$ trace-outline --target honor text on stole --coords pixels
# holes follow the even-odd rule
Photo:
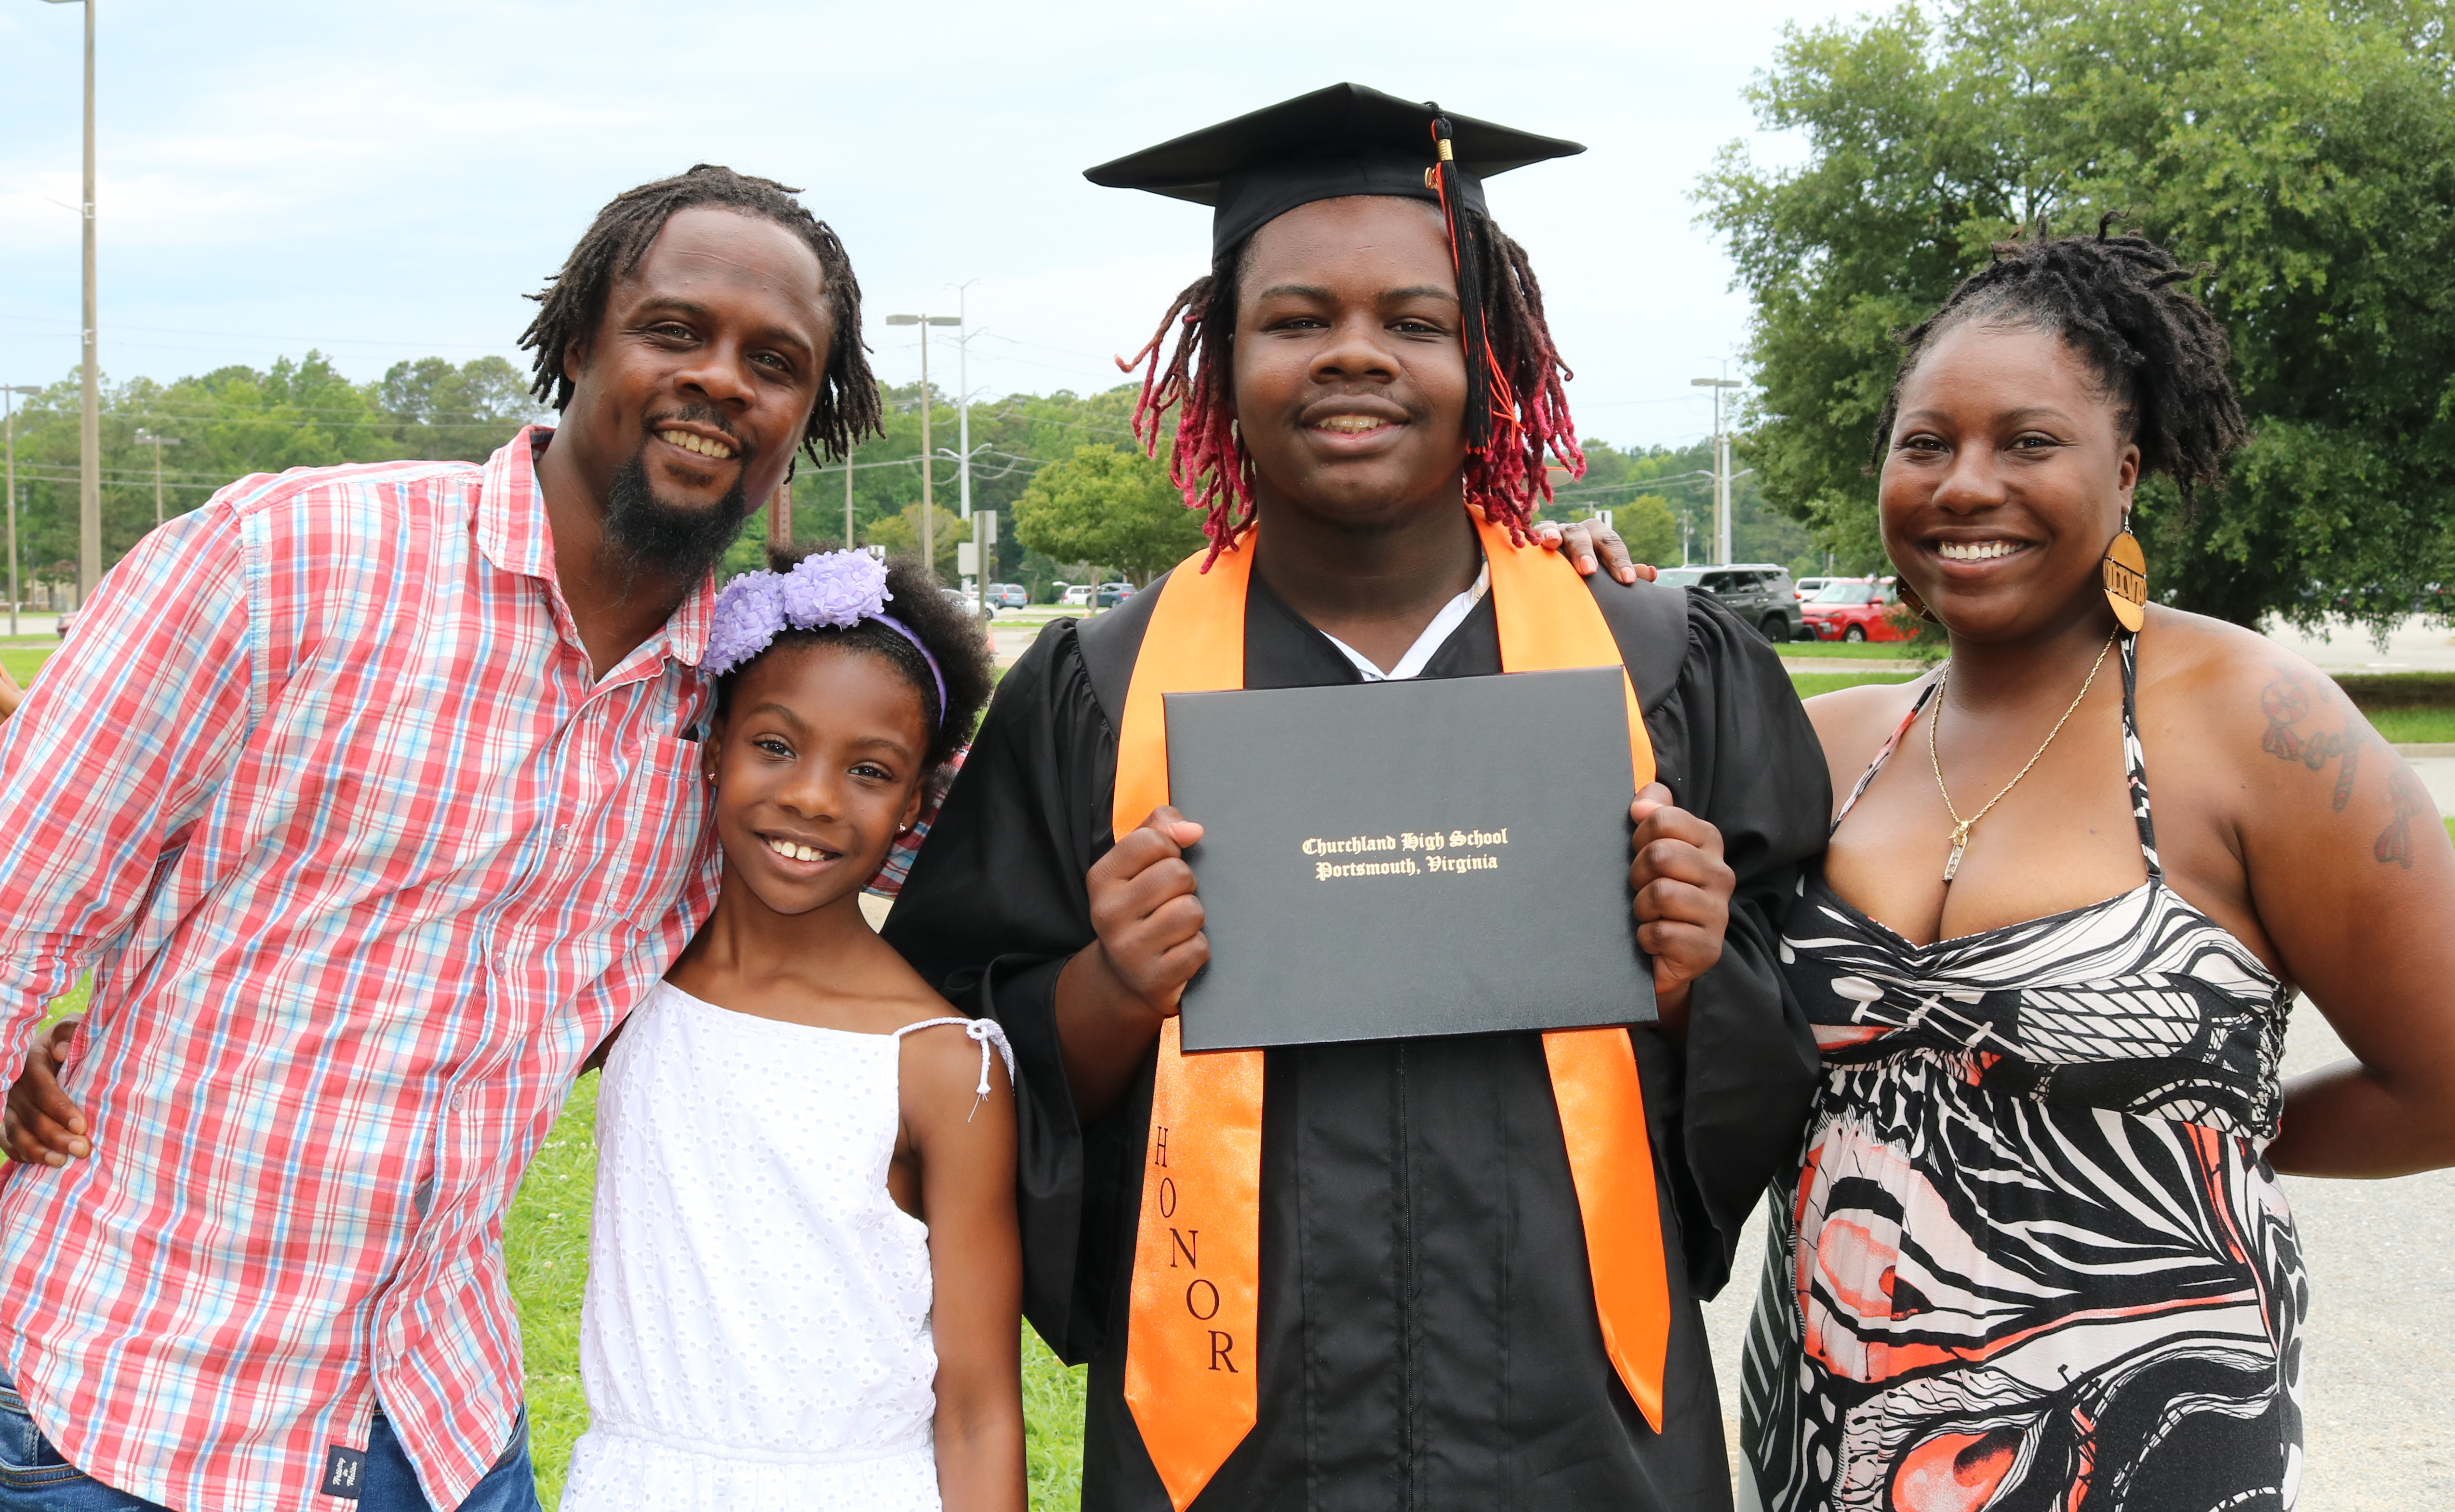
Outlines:
[[[1158,1123],[1152,1128],[1150,1165],[1155,1186],[1152,1200],[1163,1221],[1167,1224],[1170,1240],[1167,1264],[1171,1270],[1181,1269],[1194,1273],[1184,1286],[1184,1303],[1187,1316],[1206,1326],[1209,1341],[1209,1370],[1238,1373],[1233,1355],[1238,1343],[1231,1332],[1208,1325],[1218,1318],[1222,1300],[1216,1283],[1200,1274],[1199,1229],[1178,1227],[1173,1222],[1181,1198],[1168,1159],[1169,1126]]]

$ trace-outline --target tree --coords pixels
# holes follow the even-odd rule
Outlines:
[[[2255,433],[2227,488],[2186,512],[2161,484],[2142,490],[2140,515],[2154,591],[2167,602],[2248,624],[2272,612],[2307,623],[2340,598],[2375,626],[2404,615],[2425,585],[2455,575],[2455,73],[2439,0],[1958,0],[1930,13],[1912,5],[1866,21],[1787,30],[1774,64],[1750,91],[1763,127],[1804,135],[1808,158],[1795,169],[1762,170],[1735,143],[1699,184],[1707,218],[1726,238],[1755,309],[1749,355],[1757,380],[1743,451],[1775,504],[1804,521],[1855,570],[1878,562],[1868,435],[1898,358],[1888,334],[1915,323],[1986,258],[1988,245],[2044,220],[2060,232],[2092,230],[2105,212],[2211,269],[2197,289],[2232,333],[2238,380]]]
[[[1674,565],[1681,553],[1680,532],[1668,499],[1659,494],[1644,494],[1613,511],[1614,529],[1621,534],[1633,559],[1656,565]]]
[[[936,501],[932,546],[932,568],[941,582],[957,582],[958,544],[969,536],[969,527],[950,500]],[[868,544],[883,547],[891,554],[918,556],[923,507],[916,501],[893,515],[874,522],[866,532]]]
[[[1164,463],[1102,442],[1077,445],[1068,459],[1041,469],[1014,503],[1015,535],[1025,548],[1060,561],[1085,561],[1119,571],[1137,584],[1145,583],[1202,546],[1201,515],[1186,507],[1180,491],[1167,481]]]
[[[519,426],[543,420],[548,414],[530,393],[527,378],[503,357],[491,355],[472,359],[457,368],[435,356],[393,366],[375,387],[375,401],[391,422],[401,456],[482,461],[507,441]]]

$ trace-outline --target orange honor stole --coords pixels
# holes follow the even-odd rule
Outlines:
[[[1133,1269],[1124,1396],[1174,1507],[1183,1512],[1256,1421],[1259,1178],[1265,1059],[1261,1050],[1182,1053],[1178,1020],[1169,1018],[1161,1032]],[[1619,1377],[1650,1425],[1660,1432],[1670,1304],[1648,1127],[1629,1030],[1606,1027],[1545,1033],[1545,1050],[1583,1226],[1602,1340]],[[1169,798],[1163,695],[1243,687],[1244,632],[1254,537],[1250,530],[1203,574],[1197,553],[1170,575],[1155,606],[1131,676],[1120,733],[1111,824],[1120,838]],[[1620,654],[1599,608],[1572,568],[1552,552],[1513,545],[1506,530],[1479,521],[1505,672],[1622,665]],[[1654,761],[1634,693],[1624,677],[1633,791],[1654,778]]]

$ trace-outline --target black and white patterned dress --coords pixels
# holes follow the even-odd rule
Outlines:
[[[2147,880],[2130,893],[2069,912],[1918,947],[1836,897],[1816,872],[1804,882],[1782,941],[1785,971],[1815,1027],[1826,1074],[1794,1185],[1776,1198],[1744,1372],[1742,1438],[1756,1503],[1770,1512],[1868,1508],[1915,1512],[2207,1512],[2291,1508],[2302,1470],[2301,1341],[2308,1289],[2288,1205],[2261,1151],[2276,1133],[2288,991],[2238,939],[2166,886],[2158,860],[2135,707],[2136,638],[2121,645],[2126,763]],[[1842,808],[1845,816],[1936,692],[1931,681]]]

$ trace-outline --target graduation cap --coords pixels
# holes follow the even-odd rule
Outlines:
[[[1583,152],[1584,145],[1445,112],[1432,103],[1408,101],[1361,85],[1341,82],[1085,171],[1094,185],[1139,190],[1212,207],[1214,264],[1273,218],[1313,201],[1359,195],[1404,196],[1439,208],[1460,294],[1461,336],[1468,386],[1465,420],[1470,494],[1497,518],[1520,529],[1529,518],[1529,497],[1550,495],[1540,458],[1546,446],[1583,472],[1555,370],[1564,374],[1545,334],[1541,355],[1517,354],[1539,370],[1522,402],[1490,339],[1486,241],[1478,227],[1488,216],[1481,180],[1533,163]],[[1138,434],[1145,414],[1174,401],[1156,384],[1164,329],[1143,354],[1154,364],[1135,413]],[[1228,515],[1213,513],[1214,551],[1233,532]],[[1241,488],[1211,478],[1209,499],[1224,488],[1242,498]]]
[[[1392,195],[1485,213],[1482,179],[1533,163],[1582,152],[1584,145],[1442,111],[1431,103],[1407,101],[1365,86],[1343,82],[1190,133],[1085,171],[1087,180],[1103,187],[1137,189],[1214,208],[1214,256],[1241,243],[1268,221],[1308,202],[1356,195]]]

